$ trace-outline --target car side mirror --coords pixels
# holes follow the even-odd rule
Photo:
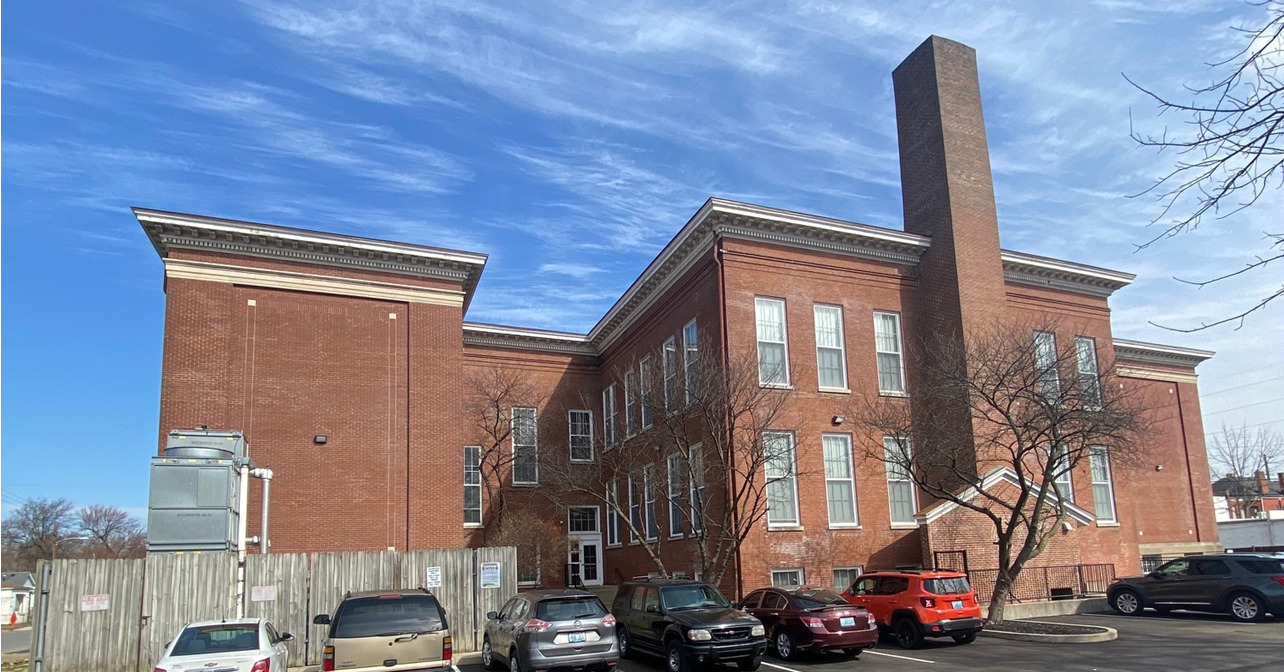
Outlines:
[[[486,617],[489,620],[494,620],[498,619],[498,613],[495,611],[487,612]]]
[[[330,616],[327,614],[317,614],[313,619],[313,624],[318,625],[329,625],[331,621],[330,620]]]
[[[291,633],[287,632],[282,632],[279,636],[279,641],[293,641],[294,637]]]
[[[659,614],[660,612],[659,607],[655,605],[648,605],[645,609],[646,613],[652,613]]]

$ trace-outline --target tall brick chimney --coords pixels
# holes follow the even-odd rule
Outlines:
[[[931,237],[931,247],[922,258],[919,314],[936,335],[963,334],[975,328],[987,326],[1002,318],[1004,287],[997,218],[990,163],[982,109],[975,50],[960,43],[932,35],[914,51],[893,71],[905,231]]]

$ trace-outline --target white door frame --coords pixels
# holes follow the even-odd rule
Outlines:
[[[567,563],[571,562],[573,554],[577,554],[582,564],[584,556],[584,546],[589,545],[595,546],[596,554],[596,579],[590,580],[585,578],[581,563],[580,577],[585,586],[600,586],[604,584],[603,577],[604,570],[603,561],[603,553],[604,547],[601,529],[600,507],[591,505],[568,507],[567,517],[568,523],[568,538],[574,542],[574,549],[568,549]],[[592,509],[594,513],[594,531],[570,531],[570,516],[573,509]]]

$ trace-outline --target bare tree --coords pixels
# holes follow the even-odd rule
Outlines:
[[[5,555],[5,567],[30,571],[34,571],[38,560],[56,557],[58,543],[68,537],[74,536],[74,506],[68,499],[56,499],[34,498],[25,501],[7,516],[0,525]]]
[[[1107,460],[1117,466],[1136,462],[1152,416],[1127,387],[1119,386],[1110,363],[1080,366],[1079,354],[1090,355],[1085,345],[1073,341],[1060,347],[1048,336],[1058,332],[1055,322],[1026,325],[996,326],[963,339],[942,337],[915,349],[916,386],[910,399],[878,398],[850,408],[844,413],[885,441],[866,443],[865,460],[885,463],[887,470],[911,482],[919,491],[985,517],[992,525],[997,542],[998,574],[990,601],[989,620],[1000,623],[1014,582],[1028,563],[1042,552],[1067,518],[1067,496],[1057,490],[1059,478],[1094,461]],[[1000,488],[986,478],[1009,474]]]
[[[528,509],[518,509],[504,516],[490,536],[489,543],[496,546],[513,546],[517,548],[519,581],[541,583],[560,574],[567,556],[568,538],[564,527]]]
[[[690,551],[690,564],[708,581],[716,585],[726,576],[742,543],[767,514],[768,506],[795,507],[793,495],[784,491],[797,485],[795,442],[784,415],[792,399],[792,390],[760,385],[758,366],[752,355],[723,359],[705,342],[679,360],[675,352],[662,350],[614,372],[624,412],[620,418],[605,420],[597,441],[601,449],[590,463],[552,458],[545,469],[553,493],[568,504],[589,501],[601,504],[620,521],[621,532],[636,541],[662,575],[673,574],[660,551],[668,535],[660,531],[680,524]],[[647,515],[647,502],[654,502],[654,515]]]
[[[1272,464],[1284,470],[1284,438],[1266,428],[1258,428],[1255,432],[1244,426],[1236,428],[1223,424],[1220,431],[1212,436],[1207,449],[1211,471],[1215,481],[1213,485],[1215,494],[1223,494],[1227,499],[1231,515],[1237,518],[1247,517],[1262,493],[1255,472],[1263,471],[1268,479],[1272,476]]]
[[[1222,73],[1209,85],[1189,88],[1189,103],[1167,97],[1127,80],[1157,103],[1161,114],[1175,113],[1189,118],[1190,133],[1146,135],[1131,131],[1132,138],[1142,146],[1177,152],[1177,166],[1144,192],[1154,194],[1164,207],[1155,222],[1165,221],[1165,229],[1140,247],[1145,248],[1160,240],[1199,226],[1207,216],[1222,220],[1253,205],[1265,194],[1284,184],[1284,1],[1264,0],[1247,3],[1265,9],[1266,21],[1259,28],[1235,28],[1244,35],[1245,47],[1230,57],[1209,65]],[[1241,268],[1211,278],[1181,281],[1201,287],[1262,268],[1284,257],[1284,231],[1263,232],[1268,249]],[[1173,330],[1191,332],[1230,322],[1243,323],[1243,318],[1284,294],[1284,285],[1242,310],[1198,327]]]
[[[145,536],[142,521],[116,506],[92,505],[80,508],[76,513],[80,535],[86,538],[88,551],[92,557],[108,558],[144,557],[146,548]]]

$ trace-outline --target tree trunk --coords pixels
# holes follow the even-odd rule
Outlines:
[[[1004,611],[1013,586],[1014,578],[1006,572],[1000,571],[991,597],[987,622],[993,624],[1002,623],[1004,619]]]

